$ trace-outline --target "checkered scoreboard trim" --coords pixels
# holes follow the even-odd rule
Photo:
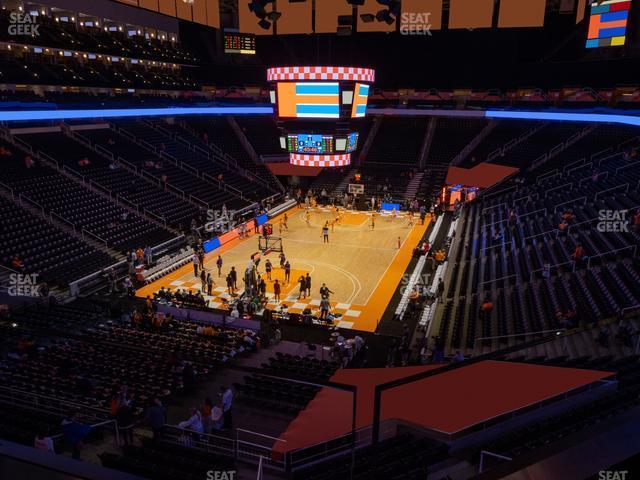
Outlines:
[[[299,166],[312,167],[338,167],[345,166],[350,164],[350,154],[332,155],[312,155],[292,153],[290,155],[290,164]]]
[[[321,67],[303,66],[301,67],[283,67],[269,68],[267,71],[267,77],[268,81],[307,80],[322,80],[355,81],[373,83],[375,79],[375,70],[366,68],[350,67]]]

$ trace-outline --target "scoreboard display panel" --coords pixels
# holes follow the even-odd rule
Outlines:
[[[356,150],[357,149],[358,141],[358,136],[359,136],[357,132],[353,132],[348,135],[347,140],[348,140],[347,145],[347,152],[352,152]]]
[[[298,134],[294,135],[288,135],[287,140],[287,151],[294,153],[325,154],[331,154],[334,150],[333,144],[334,140],[332,136],[316,134]]]
[[[224,32],[224,49],[225,53],[238,54],[245,54],[252,55],[256,53],[256,44],[255,35],[236,32]]]

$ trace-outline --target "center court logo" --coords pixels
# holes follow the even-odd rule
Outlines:
[[[598,213],[598,219],[597,230],[600,232],[609,232],[628,233],[629,220],[627,219],[628,210],[600,210]]]
[[[21,12],[10,12],[9,19],[8,34],[14,36],[39,36],[39,26],[37,23],[37,17]]]
[[[424,36],[431,36],[431,34],[430,12],[405,12],[401,14],[400,25],[400,33],[407,36],[411,35],[415,36],[419,35]]]

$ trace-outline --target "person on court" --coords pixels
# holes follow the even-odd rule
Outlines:
[[[330,294],[331,294],[335,293],[329,289],[326,285],[326,283],[323,283],[319,291],[321,297],[325,297],[329,298]]]
[[[308,225],[310,225],[311,215],[309,211],[307,210],[305,213],[305,223]]]
[[[408,226],[413,226],[414,224],[414,216],[413,211],[410,211],[408,214]]]
[[[271,277],[272,265],[269,259],[267,259],[265,263],[265,271],[268,279],[271,280],[273,279]]]
[[[329,299],[327,296],[323,296],[320,302],[320,320],[325,321],[327,320],[327,316],[331,308],[330,304]]]
[[[298,280],[299,286],[299,294],[298,299],[305,298],[306,298],[306,281],[305,277],[301,275]]]
[[[311,296],[311,278],[309,274],[310,273],[307,273],[305,279],[306,296]]]
[[[288,260],[286,262],[284,265],[285,278],[285,282],[287,285],[290,281],[291,266]]]
[[[370,224],[371,230],[374,230],[375,226],[375,214],[372,214]]]
[[[328,222],[326,222],[322,229],[323,243],[329,243],[329,226]]]
[[[286,213],[284,213],[283,220],[283,225],[286,231],[287,230],[288,232],[288,226],[287,221],[288,223],[288,217]]]
[[[286,261],[286,257],[283,251],[279,255],[280,264],[280,268],[284,268]]]
[[[221,277],[221,270],[223,265],[223,261],[220,255],[218,255],[218,257],[216,261],[216,265],[218,270],[218,276]]]
[[[281,218],[278,223],[278,230],[280,235],[282,235],[283,227],[283,221]]]
[[[280,285],[278,280],[276,278],[274,285],[273,284],[274,292],[274,298],[276,302],[280,302],[281,285]]]

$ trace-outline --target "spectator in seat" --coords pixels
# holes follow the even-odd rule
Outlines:
[[[165,424],[166,418],[166,410],[159,398],[154,398],[152,406],[147,410],[146,418],[152,430],[153,434],[153,438],[156,442],[162,439],[162,431]]]
[[[12,257],[11,264],[11,268],[18,271],[22,271],[24,267],[24,265],[22,261],[19,256],[16,254]]]
[[[562,216],[562,219],[567,222],[571,222],[573,220],[574,216],[572,211],[570,210],[568,210],[564,212]]]
[[[581,264],[585,257],[585,253],[586,253],[584,248],[581,244],[577,244],[575,249],[573,253],[571,255],[572,261],[573,259],[576,264],[576,265]]]
[[[434,256],[437,263],[439,264],[443,263],[446,257],[446,255],[443,249],[439,249],[441,250],[436,251]]]
[[[46,451],[53,453],[55,453],[54,444],[53,439],[50,437],[48,428],[44,428],[39,431],[36,435],[34,442],[34,447],[39,450]]]
[[[480,319],[483,320],[488,320],[494,307],[493,302],[489,299],[491,298],[486,298],[484,302],[481,304],[480,309]]]
[[[33,168],[35,165],[35,163],[33,159],[30,155],[28,155],[24,157],[24,164],[27,169]]]
[[[182,429],[190,430],[196,433],[203,433],[203,428],[202,415],[200,411],[196,408],[192,408],[191,410],[189,419],[183,421],[178,424],[178,427]]]
[[[224,425],[224,414],[222,404],[223,403],[219,402],[212,408],[211,417],[211,421],[212,429],[218,431],[222,429]]]
[[[90,165],[90,162],[88,158],[86,157],[84,157],[78,161],[79,168],[80,167],[86,167]]]
[[[211,433],[212,427],[212,418],[211,418],[213,407],[212,401],[210,397],[206,397],[204,403],[200,410],[202,418],[203,430],[204,433],[207,434]]]
[[[453,356],[452,361],[456,363],[463,362],[465,359],[464,355],[459,351],[456,351],[455,355]]]

